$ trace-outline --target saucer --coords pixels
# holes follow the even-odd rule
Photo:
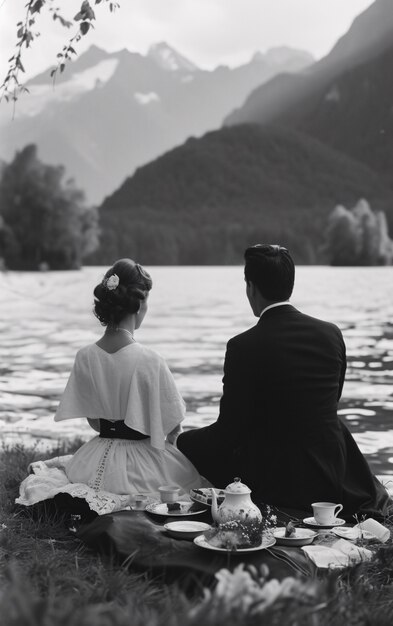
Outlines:
[[[317,522],[314,517],[308,517],[303,519],[303,523],[307,525],[311,525],[312,526],[322,528],[331,528],[344,525],[346,522],[344,519],[340,518],[335,518],[334,522],[322,524]]]
[[[296,534],[289,537],[285,536],[286,527],[278,527],[273,530],[273,534],[276,540],[277,544],[295,547],[311,544],[316,536],[317,536],[317,532],[309,529],[303,528],[296,528]]]
[[[146,506],[145,510],[150,513],[154,515],[165,516],[171,516],[175,517],[188,516],[199,515],[207,511],[207,509],[203,508],[196,510],[192,510],[193,503],[188,501],[180,501],[176,503],[166,503],[154,502]],[[170,507],[177,503],[178,507],[175,511]]]

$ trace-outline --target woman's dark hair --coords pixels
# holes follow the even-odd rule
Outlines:
[[[94,313],[103,326],[117,326],[126,315],[135,313],[139,310],[141,302],[145,300],[152,287],[152,280],[147,271],[143,269],[141,265],[128,258],[124,258],[115,262],[113,266],[107,271],[102,282],[95,287],[94,292]]]
[[[264,298],[270,301],[276,302],[288,300],[291,295],[293,290],[295,274],[295,268],[294,263],[287,249],[277,244],[257,244],[246,249],[244,256],[245,260],[245,278],[247,283],[251,282],[255,284]]]

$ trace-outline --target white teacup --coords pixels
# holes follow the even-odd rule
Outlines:
[[[131,505],[133,509],[142,510],[144,510],[148,501],[148,499],[146,495],[142,494],[132,494],[130,498],[131,502]]]
[[[159,491],[161,500],[163,503],[174,502],[179,498],[180,493],[181,489],[179,487],[170,485],[164,485],[160,487],[159,486],[158,491]]]
[[[317,523],[322,525],[327,524],[325,525],[333,524],[337,518],[338,513],[343,509],[343,505],[330,502],[316,502],[311,505],[313,510],[314,518]]]

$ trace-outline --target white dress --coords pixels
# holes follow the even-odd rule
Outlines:
[[[141,440],[118,439],[95,437],[83,445],[75,454],[32,464],[32,472],[21,484],[19,497],[15,502],[25,505],[31,505],[61,493],[85,499],[91,509],[101,514],[124,508],[129,502],[129,495],[139,493],[156,498],[159,486],[169,484],[181,487],[183,495],[193,488],[199,488],[205,482],[191,463],[177,448],[166,440],[166,436],[180,425],[185,415],[185,404],[177,389],[172,375],[165,361],[160,355],[138,343],[130,343],[114,353],[108,353],[94,343],[79,350],[68,382],[55,416],[55,421],[83,417],[87,418],[92,427],[99,431],[99,418],[111,421],[122,420],[129,427],[149,437]]]

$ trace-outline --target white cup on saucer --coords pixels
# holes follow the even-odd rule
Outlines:
[[[316,522],[321,525],[328,525],[336,523],[338,513],[343,509],[343,505],[335,503],[322,501],[318,502],[312,503],[313,514]]]
[[[172,485],[162,485],[158,489],[160,496],[161,502],[166,503],[176,502],[178,500],[181,490],[179,487]]]

